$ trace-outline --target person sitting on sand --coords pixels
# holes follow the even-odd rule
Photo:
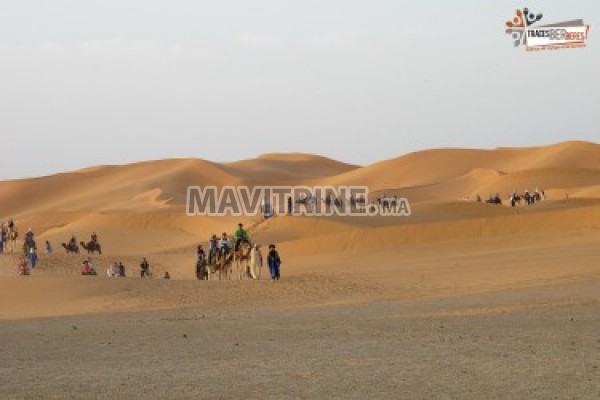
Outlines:
[[[223,232],[220,242],[220,249],[225,255],[229,254],[231,246],[230,245],[230,241],[228,237],[226,232]]]
[[[84,261],[81,267],[81,274],[86,276],[91,275],[97,275],[94,265],[89,258],[88,260],[84,260]]]
[[[125,267],[122,262],[119,262],[118,267],[118,276],[121,277],[126,277],[125,271]]]
[[[272,280],[280,280],[280,270],[281,260],[276,248],[275,244],[271,244],[269,247],[269,252],[267,258],[267,262],[270,272]]]
[[[19,275],[30,275],[30,270],[28,262],[26,258],[22,256],[20,256],[17,265]]]
[[[241,244],[242,243],[249,243],[249,237],[247,231],[243,228],[243,224],[239,222],[238,227],[238,228],[235,233],[234,236],[236,240],[235,245],[235,249],[236,253],[238,251]]]
[[[140,265],[140,277],[142,278],[151,276],[150,271],[150,266],[146,258],[144,257],[141,264]]]
[[[107,269],[107,273],[108,277],[112,278],[115,277],[119,277],[119,265],[115,260]]]
[[[170,279],[170,275],[168,271],[165,271],[164,275],[164,279]]]

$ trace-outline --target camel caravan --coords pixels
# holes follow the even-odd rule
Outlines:
[[[79,254],[80,250],[80,246],[84,250],[89,254],[93,254],[95,253],[102,254],[102,249],[100,244],[98,241],[98,235],[94,232],[91,236],[91,240],[86,243],[82,241],[78,243],[76,238],[73,234],[68,243],[61,243],[67,254]]]
[[[208,255],[201,244],[197,248],[196,276],[198,280],[229,280],[233,279],[242,280],[258,280],[262,279],[263,256],[260,244],[251,242],[247,232],[240,222],[232,241],[225,231],[219,239],[215,234],[209,239]],[[281,260],[275,245],[270,244],[267,262],[272,280],[279,280]]]
[[[536,188],[535,192],[530,192],[526,189],[523,194],[518,194],[516,188],[508,197],[508,202],[511,207],[521,206],[524,202],[525,205],[533,205],[539,202],[547,199],[545,191]],[[485,201],[486,204],[499,205],[503,205],[503,202],[499,193],[494,194],[490,194],[488,198]],[[475,201],[481,203],[482,201],[481,196],[477,193]],[[469,200],[469,197],[466,197],[466,200]]]

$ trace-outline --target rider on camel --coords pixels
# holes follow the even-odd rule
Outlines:
[[[96,233],[97,232],[93,232],[91,235],[91,242],[95,244],[98,244],[98,237]]]
[[[72,235],[72,236],[68,244],[68,247],[71,248],[76,248],[77,246],[77,241],[75,235]]]
[[[235,251],[238,251],[241,244],[242,243],[244,242],[249,244],[249,237],[247,231],[243,228],[243,224],[239,222],[238,227],[234,235],[236,239],[235,247]]]
[[[32,230],[32,228],[28,228],[28,230],[26,234],[25,235],[25,242],[30,248],[35,246],[34,238],[34,234]]]
[[[212,263],[218,252],[219,246],[219,240],[215,234],[213,234],[209,241],[209,247],[208,251],[209,263],[213,264]]]
[[[228,237],[226,232],[223,232],[222,236],[220,240],[220,250],[225,254],[229,254],[230,250],[231,247],[229,238]]]

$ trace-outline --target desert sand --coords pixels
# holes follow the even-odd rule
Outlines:
[[[21,232],[32,226],[39,245],[48,239],[54,246],[54,254],[43,254],[31,276],[16,276],[17,254],[0,254],[0,399],[16,398],[287,398],[600,399],[600,144],[568,142],[542,147],[487,150],[444,149],[419,152],[361,167],[307,154],[273,154],[226,164],[194,159],[161,160],[120,166],[99,166],[51,176],[0,182],[0,220],[15,219]],[[259,217],[187,217],[184,208],[188,185],[260,185],[367,185],[372,192],[407,197],[412,205],[411,217],[275,217],[265,222]],[[197,281],[194,274],[195,247],[214,233],[232,232],[241,220],[259,244],[277,243],[283,261],[281,282],[271,282],[264,267],[259,281]],[[92,256],[101,274],[97,277],[80,277],[79,266],[85,255],[66,255],[60,245],[74,234],[82,241],[97,231],[104,253]],[[548,199],[532,206],[498,206],[472,201],[498,191],[505,200],[513,190],[544,189]],[[127,279],[109,279],[103,272],[114,259],[127,265]],[[138,279],[140,257],[147,257],[153,267],[154,279]],[[172,280],[158,278],[168,270]]]

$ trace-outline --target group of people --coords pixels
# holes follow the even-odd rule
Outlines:
[[[35,268],[38,260],[37,247],[34,236],[34,233],[30,227],[25,235],[23,246],[24,255],[18,259],[19,274],[28,275],[33,268]],[[13,219],[10,219],[6,225],[0,222],[0,253],[4,253],[5,249],[5,246],[9,246],[8,251],[13,252],[16,250],[16,240],[18,237],[18,230]]]
[[[263,263],[263,259],[260,245],[256,243],[252,244],[248,232],[240,222],[231,240],[225,231],[219,239],[215,234],[210,237],[208,255],[204,250],[203,246],[199,245],[197,249],[197,274],[199,273],[199,269],[208,265],[213,265],[218,256],[231,256],[232,252],[238,252],[243,244],[247,244],[252,248],[248,263],[253,266],[252,271],[257,272],[254,268],[258,268],[258,273],[249,273],[253,279],[260,279],[260,269]],[[19,258],[18,265],[19,273],[23,275],[29,275],[36,265],[38,258],[34,232],[29,228],[24,239],[24,246],[27,250],[26,254]],[[280,280],[280,273],[281,259],[275,244],[270,244],[267,259],[271,280]],[[115,261],[106,269],[107,277],[126,277],[126,269],[123,263],[119,261]],[[6,225],[0,223],[2,234],[0,240],[0,254],[4,249],[5,240],[9,232],[17,232],[13,219]],[[81,263],[81,274],[85,276],[98,274],[96,267],[90,256]],[[150,265],[145,256],[140,263],[140,278],[152,277]],[[77,240],[73,234],[67,246],[77,246]],[[98,243],[98,235],[94,232],[91,236],[91,243]],[[46,252],[51,254],[52,250],[50,243],[46,240]],[[170,279],[170,274],[165,271],[164,279]]]
[[[515,207],[523,201],[528,205],[532,205],[539,201],[546,200],[546,195],[544,191],[537,188],[534,192],[530,192],[526,189],[522,195],[518,194],[516,189],[510,194],[508,199],[510,203],[511,207]],[[499,192],[494,194],[490,194],[486,202],[488,204],[497,204],[501,206],[502,202]],[[478,193],[476,196],[476,202],[482,202],[481,196]]]
[[[253,269],[258,266],[259,272],[263,261],[261,249],[260,245],[256,243],[252,244],[250,237],[243,224],[239,223],[237,229],[234,234],[234,244],[232,247],[232,242],[226,232],[223,232],[220,239],[214,233],[209,240],[209,249],[207,255],[201,243],[197,248],[197,252],[196,275],[201,279],[200,275],[204,273],[206,265],[214,265],[218,256],[229,256],[232,251],[238,252],[243,244],[247,244],[251,247],[248,261],[249,267],[249,276],[257,280],[260,276],[260,271],[257,275]],[[267,256],[267,263],[272,280],[280,280],[280,271],[281,259],[274,243],[269,246],[269,252]]]
[[[111,278],[118,277],[126,277],[126,274],[125,267],[122,262],[120,262],[114,261],[107,269],[107,276]]]
[[[126,269],[124,265],[121,261],[115,261],[106,269],[107,276],[111,278],[120,277],[126,277]],[[85,260],[84,260],[81,266],[81,275],[97,275],[97,272],[91,257],[89,257]],[[140,278],[152,277],[149,261],[144,257],[140,265]],[[165,278],[169,279],[170,277],[167,271]]]

